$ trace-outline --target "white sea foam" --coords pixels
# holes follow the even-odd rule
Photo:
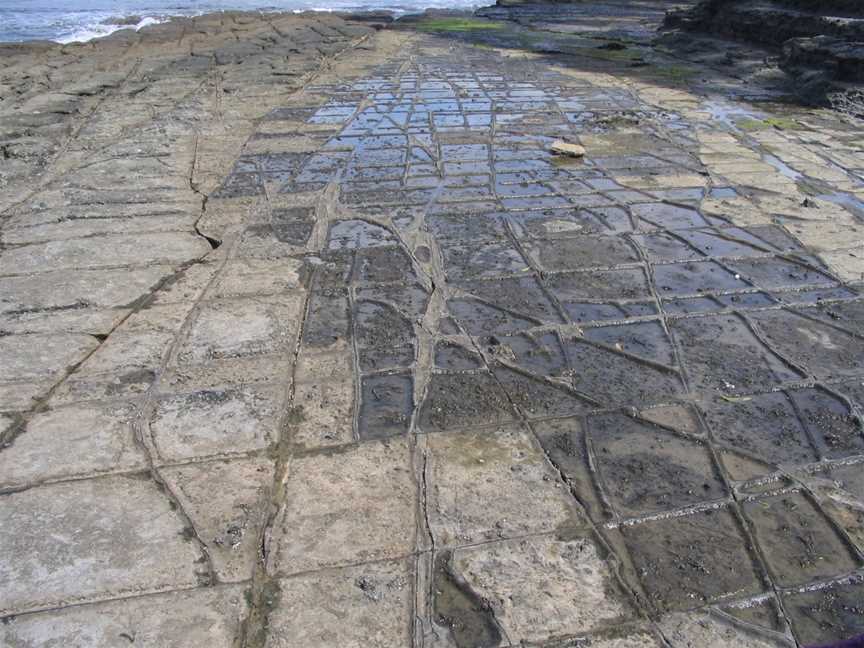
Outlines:
[[[55,39],[57,42],[65,44],[76,42],[86,42],[97,38],[101,38],[123,29],[133,29],[137,31],[147,26],[166,22],[170,18],[149,16],[142,18],[137,24],[121,24],[101,22],[84,26],[68,35],[62,36]]]
[[[285,11],[289,12],[318,11],[324,12],[343,11],[386,10],[398,15],[418,12],[428,8],[468,9],[486,4],[492,4],[493,0],[0,0],[0,42],[46,39],[63,43],[80,42],[104,37],[121,29],[138,29],[176,17],[228,10],[259,11]],[[123,20],[117,16],[143,16],[136,25],[118,24]]]

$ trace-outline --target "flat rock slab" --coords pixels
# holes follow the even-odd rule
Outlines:
[[[153,482],[142,476],[130,477],[111,477],[40,487],[0,497],[0,543],[2,558],[0,573],[3,594],[0,609],[5,615],[101,599],[196,586],[206,574],[201,552],[189,536],[184,522],[173,510],[170,501]]]
[[[223,587],[162,594],[127,600],[122,600],[19,616],[0,627],[0,637],[4,645],[16,648],[27,648],[31,646],[88,646],[94,648],[115,648],[120,641],[162,646],[166,648],[228,648],[232,646],[248,609],[242,586]]]
[[[456,550],[452,559],[452,569],[472,590],[489,603],[506,636],[517,642],[542,642],[556,636],[580,634],[628,619],[632,613],[625,599],[616,593],[611,572],[594,541],[585,538],[563,541],[548,537],[505,541]]]
[[[412,571],[406,561],[388,561],[300,576],[278,581],[278,610],[271,617],[271,624],[266,646],[272,648],[285,648],[374,645],[389,648],[396,648],[410,644],[411,623]]]
[[[277,574],[288,574],[321,568],[405,556],[411,553],[414,545],[416,484],[411,470],[407,444],[402,439],[389,442],[372,442],[335,452],[299,458],[292,463],[286,487],[293,495],[286,503],[269,538],[271,567]]]

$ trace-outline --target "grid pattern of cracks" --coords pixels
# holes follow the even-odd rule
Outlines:
[[[414,433],[414,463],[420,473],[421,508],[426,507],[427,434],[473,430],[493,435],[509,423],[531,431],[557,474],[586,513],[591,536],[615,556],[621,586],[645,615],[707,607],[729,614],[763,606],[772,610],[778,635],[790,633],[787,601],[804,591],[858,578],[861,556],[842,528],[821,510],[807,479],[862,460],[859,406],[844,388],[860,374],[862,339],[856,289],[844,284],[778,226],[741,227],[698,211],[701,198],[736,196],[734,187],[675,187],[674,177],[703,174],[691,136],[681,124],[641,123],[654,139],[651,152],[588,158],[571,164],[548,155],[552,140],[577,135],[585,118],[635,108],[632,96],[552,74],[513,64],[505,74],[466,49],[463,64],[417,52],[407,64],[382,66],[365,80],[311,89],[327,99],[319,108],[303,106],[308,123],[338,127],[278,191],[285,193],[332,187],[340,215],[329,223],[312,258],[311,301],[337,301],[303,325],[334,341],[350,331],[356,379],[352,440],[358,442]],[[791,555],[773,559],[761,511],[779,509],[779,529],[794,525],[781,511],[813,507],[810,532],[845,554],[805,583],[789,579]],[[438,548],[426,516],[428,540],[420,540],[419,583],[416,637],[434,631],[436,587],[442,587],[436,561],[452,547]],[[754,429],[749,443],[733,425],[739,408],[763,408],[762,399],[800,428],[800,449],[777,455],[775,431]],[[823,335],[849,359],[849,371],[810,365],[793,333],[783,342],[786,328],[807,340]],[[666,527],[676,531],[695,565],[682,581],[661,567],[666,556],[652,554]],[[693,574],[712,574],[712,559],[752,562],[752,575],[708,585]],[[644,176],[672,176],[670,187],[645,189]],[[726,556],[711,556],[710,542],[738,543]]]

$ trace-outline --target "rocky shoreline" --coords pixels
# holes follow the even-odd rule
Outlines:
[[[846,95],[859,89],[864,80],[864,5],[846,0],[821,0],[817,2],[803,2],[799,0],[776,0],[769,2],[754,2],[735,0],[705,0],[692,8],[669,13],[664,26],[671,29],[680,29],[749,42],[776,50],[780,54],[779,66],[794,80],[796,96],[810,105],[830,105],[832,95]],[[858,109],[864,117],[864,104]]]

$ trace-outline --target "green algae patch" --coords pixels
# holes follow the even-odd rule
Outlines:
[[[697,74],[697,70],[690,67],[675,65],[658,67],[656,71],[659,75],[664,77],[676,83],[684,83]]]
[[[643,53],[636,50],[627,49],[617,50],[612,50],[597,48],[574,48],[571,53],[611,62],[633,62],[643,60]]]
[[[501,22],[490,21],[470,18],[450,17],[423,20],[415,24],[415,28],[419,31],[432,32],[466,33],[489,30],[499,30],[504,28],[505,24]]]

